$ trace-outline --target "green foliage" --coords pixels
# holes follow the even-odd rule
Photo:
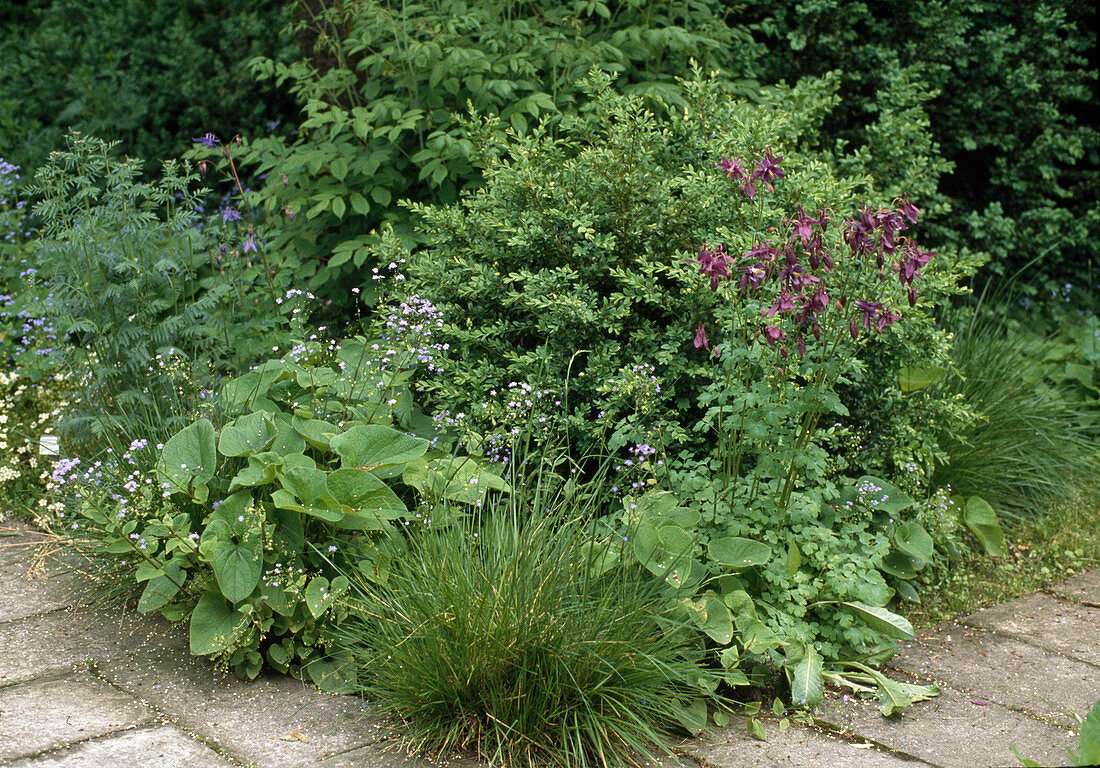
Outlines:
[[[43,223],[34,244],[34,267],[28,271],[38,313],[53,326],[53,348],[34,351],[49,358],[44,368],[58,367],[81,382],[83,390],[73,404],[62,427],[77,444],[92,445],[102,434],[121,429],[123,443],[152,428],[163,437],[178,428],[197,403],[197,395],[209,375],[207,366],[224,352],[208,321],[218,306],[219,292],[202,292],[195,275],[205,262],[203,237],[190,224],[194,200],[188,188],[193,179],[188,170],[166,162],[161,179],[147,184],[138,182],[141,164],[134,160],[116,161],[111,155],[112,145],[73,133],[67,151],[55,153],[38,172],[31,192],[38,198],[33,210]]]
[[[362,674],[357,689],[406,720],[412,745],[439,753],[469,748],[494,764],[593,766],[633,764],[655,747],[670,755],[673,736],[685,730],[696,732],[707,724],[707,705],[724,675],[704,664],[707,654],[692,632],[662,608],[657,582],[612,560],[589,520],[599,509],[599,490],[579,496],[545,473],[527,478],[527,487],[451,525],[425,527],[388,539],[379,549],[392,564],[386,578],[353,578],[350,602],[353,617],[339,627],[340,647],[350,652]]]
[[[303,287],[341,303],[347,298],[338,288],[350,282],[371,288],[365,277],[371,262],[372,229],[389,221],[408,244],[415,238],[407,211],[397,205],[399,199],[447,203],[479,182],[489,138],[502,136],[506,126],[522,135],[542,120],[552,123],[585,108],[587,97],[575,83],[593,67],[617,73],[625,91],[676,100],[675,80],[693,56],[709,69],[722,68],[734,78],[745,77],[758,50],[745,28],[726,24],[724,4],[711,0],[684,5],[656,6],[639,2],[478,2],[443,0],[419,3],[299,1],[295,7],[295,30],[306,58],[289,64],[262,58],[253,62],[255,74],[290,89],[305,109],[297,138],[274,136],[251,141],[250,167],[269,176],[258,197],[270,214],[290,210],[295,218],[277,233],[272,245],[282,258],[293,259]],[[453,118],[470,110],[502,119],[489,133],[472,132]]]
[[[964,496],[978,495],[987,500],[1000,516],[1016,521],[1042,514],[1053,500],[1072,495],[1084,480],[1097,473],[1097,413],[1068,390],[1056,364],[1048,361],[1058,343],[1046,337],[1012,330],[1001,313],[994,317],[980,311],[957,326],[953,350],[953,370],[937,387],[972,404],[979,417],[964,428],[939,436],[944,455],[932,477],[935,487],[949,486],[952,493]]]
[[[358,337],[336,346],[310,342],[224,383],[206,410],[213,419],[199,418],[153,450],[146,440],[135,441],[122,455],[82,470],[79,460],[64,460],[54,478],[77,493],[73,507],[78,523],[64,532],[96,555],[129,561],[134,579],[145,584],[138,605],[143,612],[158,611],[171,620],[188,620],[192,654],[219,656],[240,674],[254,678],[266,663],[279,670],[303,674],[326,688],[340,685],[347,671],[319,658],[324,655],[324,630],[348,615],[341,597],[349,583],[336,571],[378,561],[374,542],[380,533],[394,533],[398,521],[417,521],[444,498],[477,504],[491,488],[507,492],[507,485],[474,457],[462,458],[464,473],[449,471],[456,459],[430,447],[429,440],[394,429],[417,422],[405,380],[410,375],[396,349],[375,355],[368,340]],[[409,509],[416,497],[429,506]],[[394,487],[391,479],[400,476],[404,485]]]
[[[929,222],[925,237],[933,245],[990,253],[990,272],[1010,275],[1038,258],[1034,268],[1058,283],[1096,284],[1098,258],[1094,233],[1097,228],[1097,122],[1089,109],[1096,83],[1096,37],[1091,5],[1073,0],[1058,0],[1036,4],[962,0],[892,4],[888,7],[847,0],[823,0],[811,3],[756,3],[734,13],[734,22],[750,23],[767,19],[769,54],[760,60],[762,82],[773,82],[837,72],[843,104],[826,122],[816,140],[826,149],[842,140],[869,157],[866,166],[886,188],[899,184],[928,204]],[[902,110],[886,94],[910,93]]]
[[[268,122],[293,119],[293,100],[276,89],[256,87],[244,63],[256,55],[287,62],[296,54],[292,36],[284,29],[289,16],[283,3],[266,0],[230,3],[129,0],[42,0],[8,5],[0,13],[0,125],[0,155],[32,171],[46,162],[50,152],[64,147],[63,137],[69,129],[120,140],[125,154],[132,157],[175,157],[184,149],[189,138],[211,130],[229,136],[238,133],[260,134]]]
[[[407,290],[430,299],[445,315],[440,337],[449,346],[444,376],[421,384],[458,439],[492,449],[523,423],[564,425],[578,449],[608,456],[616,473],[612,492],[625,494],[618,522],[632,543],[623,551],[681,595],[684,618],[719,646],[733,644],[732,662],[746,671],[780,668],[808,691],[805,670],[842,658],[889,656],[893,635],[877,614],[894,595],[884,575],[886,559],[895,551],[925,562],[933,557],[929,532],[901,515],[913,501],[871,496],[888,484],[844,481],[835,418],[847,414],[835,387],[864,373],[860,350],[890,324],[914,365],[945,367],[946,344],[927,310],[974,261],[931,260],[911,298],[898,278],[910,242],[889,251],[868,243],[862,259],[853,250],[859,180],[840,178],[798,150],[798,136],[830,105],[827,83],[778,92],[763,107],[729,101],[712,81],[685,82],[681,98],[689,107],[667,122],[645,110],[639,99],[617,96],[598,75],[588,118],[562,121],[557,136],[516,137],[500,149],[508,156],[487,169],[485,186],[451,207],[417,207],[432,241],[409,258]],[[745,193],[751,163],[763,164],[782,152],[783,178],[758,178],[754,197]],[[669,488],[684,510],[655,513],[647,489]],[[737,186],[713,166],[738,157],[746,169]],[[812,278],[797,286],[783,271],[796,265]],[[884,209],[860,214],[865,222],[900,215]],[[897,368],[886,379],[898,388]]]

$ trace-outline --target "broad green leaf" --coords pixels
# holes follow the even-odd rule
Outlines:
[[[915,635],[911,624],[907,619],[884,608],[869,605],[856,601],[850,602],[841,602],[840,604],[852,609],[867,625],[890,637],[904,639],[910,639]]]
[[[331,582],[326,578],[319,576],[311,579],[303,594],[306,605],[314,618],[318,617],[334,604],[336,599],[347,589],[348,583],[346,577],[338,576]]]
[[[792,578],[799,568],[802,562],[802,556],[796,542],[792,539],[789,545],[787,561],[785,570],[788,578]]]
[[[913,560],[909,555],[896,551],[892,551],[882,560],[881,571],[902,579],[912,579],[916,577],[916,569],[914,565]]]
[[[274,483],[276,470],[280,462],[280,456],[274,452],[265,452],[247,457],[248,465],[237,473],[231,481],[229,489],[231,493],[243,487],[250,487]]]
[[[273,418],[277,428],[277,436],[269,447],[269,452],[285,457],[301,453],[306,447],[306,443],[303,437],[294,429],[291,417],[281,413],[275,413]]]
[[[668,523],[674,524],[685,529],[690,529],[699,523],[701,519],[699,512],[691,508],[679,506],[678,501],[674,495],[666,491],[649,491],[638,499],[636,512],[643,521],[658,527]]]
[[[732,617],[728,608],[722,601],[715,597],[709,597],[698,602],[686,601],[694,622],[702,631],[720,645],[727,645],[733,640],[733,624]]]
[[[323,420],[310,418],[302,418],[295,415],[292,420],[293,429],[304,438],[307,443],[316,449],[326,451],[330,450],[330,441],[334,436],[339,435],[341,430],[337,427]]]
[[[792,704],[809,709],[813,708],[819,703],[824,691],[823,682],[823,659],[813,646],[802,641],[798,641],[794,646],[798,646],[801,653],[796,654],[797,660],[793,668],[787,670],[791,691]],[[788,659],[792,654],[788,650]]]
[[[871,509],[881,511],[893,516],[906,509],[914,503],[912,499],[907,496],[893,485],[877,477],[866,475],[857,480],[856,491],[860,499]]]
[[[138,602],[138,612],[147,613],[160,609],[179,593],[187,578],[187,574],[177,560],[171,560],[166,567],[163,574],[150,579]]]
[[[407,485],[417,488],[431,499],[439,500],[444,498],[453,501],[475,504],[489,489],[505,492],[511,492],[509,485],[499,476],[483,467],[481,462],[472,456],[439,458],[426,463],[421,459],[409,461],[402,476]]]
[[[208,483],[213,478],[217,465],[214,429],[210,421],[204,418],[190,425],[171,437],[162,449],[157,465],[157,474],[161,481],[168,483],[168,491],[188,494],[196,503],[204,503],[208,496]]]
[[[677,702],[670,702],[675,716],[688,732],[698,735],[706,726],[708,711],[707,705],[704,699],[696,699],[686,706]]]
[[[760,741],[766,741],[766,732],[761,722],[756,717],[749,717],[746,721],[746,727],[747,735]]]
[[[424,455],[429,445],[428,440],[407,435],[392,428],[381,425],[370,424],[356,426],[331,439],[331,448],[341,459],[341,466],[347,468],[376,469],[405,464]]]
[[[913,522],[907,522],[898,526],[894,534],[894,541],[899,551],[924,564],[928,563],[932,560],[934,553],[933,543],[931,537],[919,523]]]
[[[189,630],[189,642],[191,654],[202,655],[214,654],[228,649],[247,625],[248,616],[244,611],[232,609],[218,591],[208,591],[201,597],[192,613]]]
[[[757,618],[744,614],[736,618],[736,623],[741,635],[742,646],[746,652],[758,654],[779,646],[783,643],[778,636]]]
[[[992,507],[983,499],[977,496],[972,496],[967,499],[963,517],[965,523],[978,539],[988,554],[1002,557],[1007,556],[1007,544],[996,514]]]
[[[266,397],[272,386],[283,379],[291,375],[286,364],[280,360],[269,360],[254,370],[232,379],[224,383],[219,393],[219,398],[231,413],[251,409],[257,399]]]
[[[269,415],[263,412],[253,412],[237,419],[223,427],[218,439],[218,450],[223,456],[232,457],[248,456],[265,451],[277,437],[277,427]]]
[[[919,592],[910,581],[904,580],[898,580],[895,585],[898,596],[907,601],[919,604],[921,601]]]
[[[738,537],[726,537],[717,539],[712,539],[708,545],[708,553],[711,560],[721,565],[734,568],[741,568],[766,564],[771,557],[771,550],[767,545],[750,539]]]
[[[1093,706],[1080,726],[1077,766],[1100,765],[1100,699]]]
[[[899,386],[902,391],[907,393],[928,387],[941,381],[946,376],[946,369],[934,366],[923,367],[913,366],[904,366],[899,371]]]

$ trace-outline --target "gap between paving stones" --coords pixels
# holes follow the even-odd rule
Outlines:
[[[219,755],[178,728],[162,724],[151,724],[92,738],[52,750],[18,758],[1,764],[10,768],[87,768],[91,766],[139,766],[147,768],[238,768],[241,764]],[[166,749],[172,750],[169,754],[165,754]],[[126,756],[134,758],[127,761]]]

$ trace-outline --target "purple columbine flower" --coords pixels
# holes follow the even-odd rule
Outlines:
[[[918,208],[909,201],[906,193],[896,208],[898,213],[911,223],[916,223],[921,212]]]
[[[255,240],[250,233],[245,239],[242,245],[242,252],[245,253],[253,252],[257,252],[257,246]]]
[[[900,314],[892,312],[888,309],[880,302],[871,302],[860,300],[856,300],[857,307],[862,313],[862,324],[864,328],[870,329],[872,322],[876,324],[878,332],[882,332],[885,328],[890,326],[900,318]]]
[[[220,144],[220,140],[211,132],[208,132],[202,136],[192,139],[193,142],[200,144],[205,147],[214,148]]]
[[[224,207],[221,214],[222,222],[224,223],[241,220],[241,215],[235,208],[229,207]]]
[[[756,161],[753,177],[767,182],[773,179],[785,177],[785,173],[778,167],[783,160],[783,156],[773,156],[771,152],[771,147],[766,147],[763,157]]]
[[[762,317],[772,317],[778,314],[784,314],[795,308],[795,302],[797,298],[804,298],[802,297],[793,297],[784,290],[775,303],[769,308],[762,310]]]
[[[902,256],[898,262],[899,281],[904,285],[911,285],[914,279],[919,277],[919,270],[927,264],[935,252],[923,252],[911,240],[907,240],[902,249]]]
[[[741,166],[741,161],[739,157],[727,157],[716,163],[716,166],[722,169],[726,176],[731,179],[738,180],[744,178],[744,170]]]
[[[771,346],[773,346],[780,341],[786,339],[786,333],[777,327],[771,326],[764,326],[763,332],[766,342]]]
[[[804,245],[808,245],[812,237],[814,226],[820,226],[820,221],[806,215],[802,205],[799,205],[797,214],[793,221],[794,227],[791,237],[792,242],[796,238],[800,238]]]
[[[696,349],[701,348],[710,349],[709,341],[708,341],[705,330],[705,324],[700,322],[695,332],[694,341],[694,346]]]
[[[739,289],[745,289],[750,287],[754,290],[758,289],[761,281],[767,277],[767,266],[762,262],[757,262],[750,265],[746,264],[741,266],[740,270],[742,274],[739,284]]]
[[[694,261],[700,265],[699,271],[710,278],[712,292],[716,290],[721,279],[730,277],[729,267],[732,261],[729,255],[725,253],[721,244],[716,250],[710,251],[705,245],[700,247],[698,257]]]

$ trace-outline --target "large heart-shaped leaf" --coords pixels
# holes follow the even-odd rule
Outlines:
[[[711,540],[708,546],[708,553],[712,561],[724,566],[734,568],[742,568],[766,564],[771,557],[771,550],[767,545],[750,539],[730,536]]]
[[[673,524],[685,529],[690,529],[699,523],[701,519],[700,513],[692,508],[680,506],[677,499],[672,493],[665,491],[651,491],[638,498],[636,512],[641,520],[658,527],[665,524]]]
[[[254,370],[232,379],[224,383],[219,393],[219,398],[230,412],[238,412],[252,408],[258,399],[266,397],[273,384],[291,376],[286,363],[279,360],[272,360],[266,362]]]
[[[293,509],[334,523],[343,517],[344,513],[340,504],[332,495],[327,486],[327,473],[322,470],[305,466],[287,466],[285,460],[282,467],[277,472],[277,477],[283,488],[272,493],[272,499],[276,506],[286,509]]]
[[[191,615],[189,631],[190,650],[193,655],[204,655],[217,653],[228,649],[248,623],[248,616],[244,611],[232,609],[218,591],[208,591],[199,600]]]
[[[204,503],[209,496],[208,484],[215,474],[217,463],[214,429],[210,421],[204,418],[190,425],[171,437],[162,450],[157,463],[157,473],[162,482],[167,483],[168,491],[188,494],[197,503]]]
[[[232,457],[250,456],[266,450],[277,436],[277,428],[270,415],[263,412],[253,412],[235,420],[222,429],[218,442],[218,450],[223,456]]]
[[[187,575],[179,561],[173,560],[166,565],[163,574],[150,579],[139,600],[138,611],[142,613],[146,613],[160,609],[179,593],[186,580]]]
[[[893,485],[877,477],[866,475],[857,480],[856,489],[858,496],[864,504],[872,509],[884,512],[893,517],[913,504],[913,500],[907,496]]]
[[[899,551],[920,562],[921,565],[929,563],[932,559],[934,552],[933,542],[931,537],[919,523],[913,522],[907,522],[898,526],[894,534],[894,541]]]
[[[904,639],[909,639],[915,636],[911,623],[906,619],[884,608],[873,606],[857,601],[841,602],[841,604],[853,610],[869,626],[890,637]]]
[[[894,551],[888,554],[883,560],[880,568],[884,572],[902,579],[912,579],[916,577],[916,568],[912,559],[909,555]]]
[[[985,500],[977,496],[971,496],[967,500],[963,516],[964,522],[979,540],[988,554],[1002,557],[1007,556],[1007,545],[995,511]]]
[[[334,425],[320,419],[308,418],[303,418],[299,416],[294,416],[291,421],[294,430],[305,439],[308,444],[318,450],[325,451],[329,450],[331,439],[340,433],[340,429]]]
[[[423,456],[429,446],[429,442],[422,438],[410,436],[386,426],[374,424],[356,426],[332,439],[331,448],[341,459],[341,466],[348,468],[381,469],[408,463]]]
[[[277,453],[269,451],[247,457],[248,465],[237,473],[231,481],[229,489],[231,493],[244,487],[250,487],[269,484],[274,482],[276,475],[276,470],[281,460]]]
[[[733,639],[733,619],[727,606],[716,597],[708,597],[699,601],[686,600],[685,605],[688,609],[696,626],[720,645],[728,645]]]

